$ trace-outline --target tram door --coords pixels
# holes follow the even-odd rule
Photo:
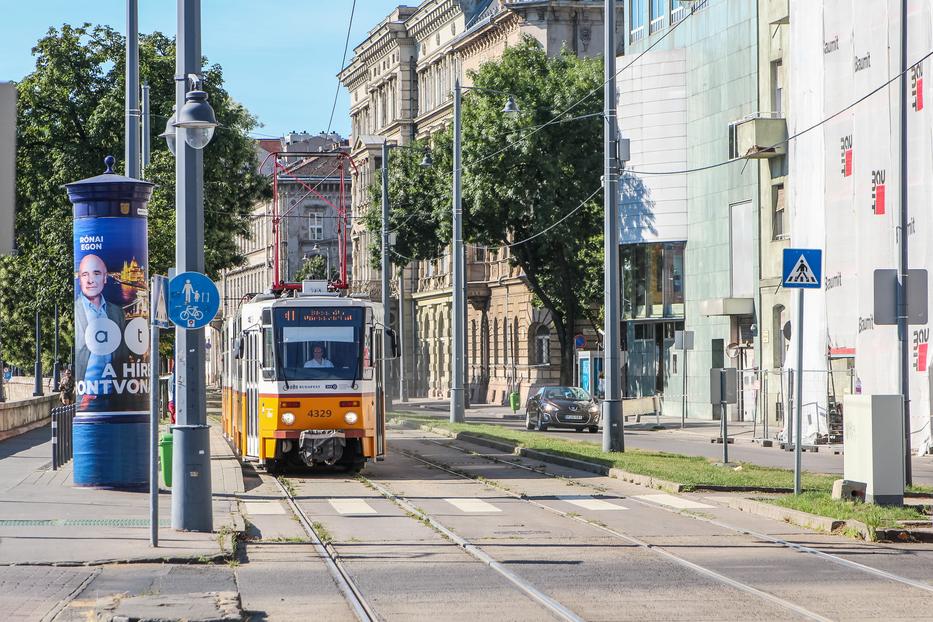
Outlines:
[[[246,384],[245,394],[247,411],[246,432],[246,447],[245,456],[259,458],[259,439],[258,384],[259,363],[258,359],[259,347],[259,332],[248,332],[246,336],[245,376]]]

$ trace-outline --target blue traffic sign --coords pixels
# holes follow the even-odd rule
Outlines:
[[[168,296],[168,311],[169,317],[175,325],[185,329],[198,329],[207,325],[216,315],[219,309],[220,299],[217,287],[206,275],[195,272],[184,272],[176,275],[169,281]]]
[[[785,288],[810,288],[817,289],[822,287],[822,249],[783,249],[783,276],[782,283]]]

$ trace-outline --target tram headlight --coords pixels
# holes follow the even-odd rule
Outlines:
[[[344,420],[348,425],[352,425],[356,423],[359,419],[358,413],[353,412],[347,412],[344,416]]]
[[[281,419],[282,423],[286,425],[290,425],[294,424],[296,419],[294,414],[290,412],[285,412],[281,414]]]

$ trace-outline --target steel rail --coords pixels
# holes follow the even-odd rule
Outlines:
[[[840,565],[928,592],[933,594],[933,585],[919,581],[834,555],[809,546],[788,541],[778,537],[735,526],[721,521],[694,514],[683,514],[679,511],[660,504],[632,497],[626,497],[626,499],[644,506],[662,510],[711,524],[740,534],[749,536],[776,544],[789,549],[815,556]],[[553,478],[568,479],[581,486],[591,488],[596,487],[574,478],[568,478],[547,473],[524,465],[482,454],[431,439],[425,439],[429,442],[482,458],[486,460],[510,465],[514,467],[534,472]]]
[[[395,494],[379,484],[364,476],[358,475],[360,480],[409,513],[428,523],[434,528],[470,555],[483,563],[501,575],[531,598],[543,606],[560,619],[573,622],[583,622],[584,619],[559,602],[545,594],[517,575],[506,568],[478,547],[452,531],[436,520],[408,502],[404,497]]]
[[[482,483],[493,487],[514,498],[518,499],[555,514],[584,524],[614,536],[637,546],[653,552],[676,564],[719,582],[762,599],[812,620],[823,622],[831,622],[831,619],[777,596],[736,580],[683,558],[660,547],[601,524],[592,522],[582,517],[544,504],[512,491],[493,481],[484,478]],[[397,450],[407,457],[456,476],[478,482],[479,479],[424,458],[407,450]],[[541,472],[509,462],[495,459],[495,461],[524,468],[540,474]],[[459,450],[461,449],[433,441],[429,441],[447,447]],[[481,454],[475,454],[484,458]]]
[[[311,539],[314,547],[319,556],[325,563],[329,572],[358,619],[362,622],[377,622],[379,618],[373,608],[366,600],[361,591],[355,583],[341,561],[338,554],[325,544],[304,512],[298,505],[293,496],[276,477],[275,482],[299,523]]]

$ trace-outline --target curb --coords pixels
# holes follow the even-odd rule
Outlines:
[[[685,485],[644,475],[632,473],[612,467],[517,446],[505,441],[499,441],[465,432],[455,433],[445,429],[419,424],[397,416],[396,420],[409,429],[419,429],[457,440],[464,440],[472,443],[489,447],[511,454],[610,477],[652,488],[676,493],[684,491]]]
[[[526,448],[515,445],[510,442],[497,440],[467,432],[454,433],[446,429],[408,420],[397,414],[392,417],[408,429],[420,429],[450,438],[459,439],[486,446],[508,453],[535,459],[543,462],[550,463],[611,477],[650,488],[672,493],[704,491],[709,492],[761,493],[793,493],[793,488],[783,488],[707,485],[689,485],[662,479],[647,475],[634,473],[600,464]]]
[[[914,542],[933,542],[933,532],[922,530],[913,530],[902,528],[887,528],[873,529],[863,522],[853,519],[834,519],[744,498],[727,498],[719,500],[731,508],[807,528],[832,533],[846,530],[858,532],[860,538],[869,542],[887,541]]]

